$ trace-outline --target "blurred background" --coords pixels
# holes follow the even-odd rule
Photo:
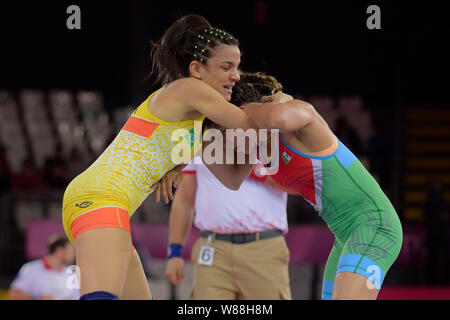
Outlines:
[[[22,264],[45,255],[45,243],[49,234],[63,229],[60,223],[62,197],[66,184],[100,155],[125,122],[132,110],[141,103],[156,86],[146,78],[151,68],[149,40],[158,40],[166,28],[182,14],[195,13],[203,15],[215,26],[229,31],[241,41],[242,68],[247,71],[262,71],[277,77],[287,93],[312,103],[337,135],[360,159],[374,176],[393,203],[403,224],[404,240],[400,256],[387,275],[379,298],[394,299],[425,298],[450,299],[450,104],[448,92],[450,70],[448,41],[450,28],[442,2],[423,3],[376,1],[274,1],[270,0],[216,1],[83,1],[33,2],[17,1],[0,5],[0,281],[1,296],[6,299],[9,286]],[[287,238],[291,254],[291,285],[294,299],[319,299],[323,268],[333,240],[321,218],[300,197],[289,196],[288,219],[291,228]],[[132,218],[135,244],[146,266],[152,292],[157,299],[189,298],[191,265],[187,262],[185,283],[177,289],[171,288],[164,275],[169,205],[155,203],[151,195]],[[74,3],[81,8],[81,30],[68,30],[66,9]],[[381,10],[381,30],[367,29],[367,6],[377,4]],[[144,236],[150,232],[155,235],[151,241]]]

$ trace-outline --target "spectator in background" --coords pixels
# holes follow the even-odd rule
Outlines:
[[[449,205],[443,197],[443,189],[441,183],[434,182],[429,185],[428,196],[424,206],[424,210],[426,233],[426,244],[428,256],[427,261],[427,283],[433,285],[449,283],[450,277],[450,247],[449,238],[450,232]]]
[[[68,270],[67,266],[74,263],[75,255],[75,250],[66,237],[58,235],[54,235],[48,238],[48,255],[41,259],[29,262],[23,265],[10,287],[10,300],[75,300],[79,299],[79,291],[76,278],[74,278],[75,274]]]
[[[363,151],[361,141],[357,133],[349,124],[345,118],[340,117],[336,120],[336,124],[334,132],[339,138],[343,144],[350,148],[357,157],[361,156]]]
[[[35,166],[32,158],[28,158],[24,160],[21,171],[17,174],[13,176],[12,186],[14,190],[22,191],[26,191],[39,190],[43,187],[43,182],[41,176],[39,172]]]
[[[9,163],[4,147],[0,145],[0,196],[8,191],[11,187],[11,172]]]

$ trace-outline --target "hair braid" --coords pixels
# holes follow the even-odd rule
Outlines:
[[[265,74],[261,72],[251,73],[247,73],[245,72],[240,74],[240,81],[236,83],[235,87],[233,89],[233,93],[230,102],[238,106],[246,103],[253,102],[259,102],[263,96],[272,95],[279,91],[281,91],[282,87],[281,83],[279,83],[275,77]]]
[[[189,76],[189,66],[192,61],[195,60],[205,64],[213,49],[219,44],[234,45],[239,46],[238,40],[229,33],[217,28],[212,27],[210,23],[203,17],[195,14],[191,14],[182,17],[174,22],[165,32],[161,39],[157,42],[152,42],[151,59],[152,57],[152,71],[150,76],[156,75],[156,82],[167,83],[177,79]]]

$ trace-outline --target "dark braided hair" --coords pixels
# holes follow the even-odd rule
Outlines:
[[[152,65],[152,71],[150,76],[156,75],[155,83],[160,82],[164,85],[165,84],[190,75],[189,68],[191,61],[196,60],[206,65],[208,58],[211,54],[212,50],[219,44],[223,44],[239,46],[238,40],[229,33],[214,27],[202,16],[194,14],[190,14],[182,17],[175,21],[166,31],[160,40],[156,43],[152,42],[153,47],[151,51]]]
[[[272,95],[279,91],[281,91],[282,87],[281,83],[278,82],[275,77],[259,72],[255,73],[240,73],[240,81],[235,84],[230,102],[235,105],[240,106],[247,103],[254,102],[260,102],[262,97]]]

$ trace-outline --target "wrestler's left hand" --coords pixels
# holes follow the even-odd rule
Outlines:
[[[167,172],[166,174],[157,184],[155,192],[156,192],[156,202],[160,202],[161,192],[165,203],[168,204],[169,200],[173,200],[173,194],[172,187],[177,188],[183,179],[183,175],[181,171],[186,165],[180,165]]]

